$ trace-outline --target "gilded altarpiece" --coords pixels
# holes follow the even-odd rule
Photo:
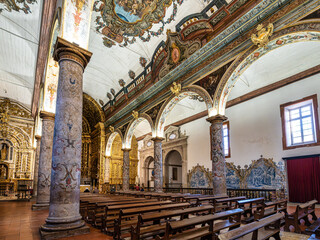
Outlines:
[[[33,178],[34,159],[35,149],[33,148],[34,122],[29,109],[17,102],[7,98],[0,98],[0,184],[1,188],[5,187],[7,184],[14,185],[14,190],[17,190],[17,184],[19,180],[32,180]]]
[[[83,98],[83,107],[82,130],[82,149],[81,172],[81,184],[90,184],[96,187],[101,186],[105,181],[105,170],[103,166],[105,166],[105,130],[103,122],[105,121],[104,113],[103,113],[101,108],[95,100],[87,94],[84,93]]]
[[[121,139],[119,135],[117,135],[114,140],[112,146],[111,151],[110,166],[109,183],[112,184],[122,184],[122,177],[123,157],[122,144]],[[131,150],[129,154],[130,160],[130,168],[129,166],[130,172],[130,181],[129,179],[130,184],[135,184],[137,175],[138,165],[139,160],[138,159],[138,143],[135,137],[136,136],[132,136]]]

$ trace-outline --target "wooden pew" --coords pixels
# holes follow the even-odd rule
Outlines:
[[[196,198],[196,204],[194,205],[198,206],[202,205],[204,202],[208,202],[209,204],[213,205],[215,200],[217,199],[228,198],[228,195],[221,195],[219,196],[200,196]]]
[[[280,240],[280,222],[283,217],[282,213],[277,213],[277,214],[264,218],[249,224],[243,226],[225,233],[218,236],[220,240],[233,240],[237,239],[248,240],[257,240],[268,239],[271,237],[275,238],[276,240]]]
[[[131,234],[131,240],[137,240],[143,238],[156,236],[158,234],[164,233],[166,225],[160,222],[164,220],[169,220],[173,217],[178,217],[182,220],[189,217],[190,214],[202,214],[204,215],[213,213],[213,206],[207,205],[208,206],[193,207],[180,210],[172,210],[155,213],[140,215],[138,217],[138,221],[136,227],[131,226],[130,236]]]
[[[244,219],[243,221],[246,223],[253,221],[254,219],[253,214],[254,216],[254,210],[257,208],[262,207],[264,202],[264,198],[262,197],[260,198],[255,198],[251,199],[239,200],[237,202],[237,208],[240,208],[244,210],[244,215],[243,213]]]
[[[94,211],[92,219],[93,225],[94,226],[98,228],[102,228],[102,218],[106,218],[106,216],[110,215],[110,210],[112,215],[117,214],[119,214],[120,209],[131,208],[145,206],[152,206],[162,204],[168,204],[172,202],[170,201],[158,201],[155,199],[142,199],[144,200],[135,201],[121,202],[101,203],[96,203],[96,207]]]
[[[190,218],[188,219],[184,219],[180,221],[172,222],[166,222],[166,228],[164,237],[156,236],[156,240],[167,240],[172,239],[179,240],[177,239],[186,240],[191,240],[197,238],[210,237],[210,239],[214,239],[216,233],[223,229],[228,228],[234,228],[240,226],[240,221],[241,215],[244,211],[241,209],[233,209],[235,210],[230,210],[223,212]],[[228,219],[221,222],[215,223],[216,220],[220,220],[228,218]],[[202,226],[199,228],[194,227],[201,224]],[[205,224],[210,226],[204,226]]]
[[[139,209],[143,207],[150,207],[154,206],[155,208],[159,206],[170,204],[173,202],[169,201],[170,200],[164,201],[154,201],[154,199],[147,199],[145,200],[149,202],[134,204],[123,204],[119,205],[107,206],[105,208],[105,212],[104,214],[100,216],[100,221],[95,224],[99,227],[100,223],[101,225],[101,231],[104,232],[108,232],[112,234],[113,234],[114,226],[114,220],[119,218],[119,217],[121,210],[130,209],[134,208],[134,209],[138,208]]]
[[[320,239],[320,218],[319,218],[307,228],[306,231],[307,234],[312,234],[310,235],[315,234],[316,236],[316,238]]]
[[[309,221],[308,216],[311,215],[313,220],[317,220],[317,216],[315,214],[315,205],[317,202],[317,200],[313,200],[303,204],[297,205],[295,212],[292,214],[286,214],[285,217],[285,226],[284,230],[286,231],[290,231],[290,226],[293,225],[296,233],[301,233],[300,222],[302,218],[305,222],[306,227],[312,225]]]
[[[269,216],[278,212],[286,212],[287,201],[285,198],[284,200],[280,200],[272,202],[262,203],[262,206],[258,207],[254,213],[254,220],[256,220]]]
[[[187,208],[191,205],[188,203],[175,203],[171,204],[167,204],[158,206],[150,206],[138,208],[123,209],[121,210],[118,218],[114,220],[114,231],[113,233],[114,239],[121,239],[121,233],[124,227],[130,228],[132,224],[133,225],[137,224],[137,218],[139,214],[142,214],[154,212],[160,212],[166,210],[182,209]],[[107,227],[107,231],[109,231],[108,229]]]
[[[219,198],[214,200],[214,205],[213,203],[214,208],[214,212],[216,212],[228,210],[235,209],[236,207],[237,201],[241,200],[245,200],[247,198],[244,196],[238,196],[240,197],[224,198]]]

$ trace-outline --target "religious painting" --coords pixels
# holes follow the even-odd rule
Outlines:
[[[0,164],[0,180],[4,180],[8,178],[8,167],[4,164]]]
[[[88,47],[89,35],[91,18],[92,10],[91,12],[93,0],[64,0],[63,22],[64,22],[63,26],[62,37],[69,42],[74,43],[85,49],[89,48]]]
[[[189,186],[192,188],[206,188],[211,187],[212,177],[210,176],[209,169],[205,169],[203,166],[197,165],[193,167],[191,171],[189,170],[188,178],[189,180]]]
[[[174,42],[172,45],[171,58],[172,60],[175,64],[179,62],[180,58],[180,50]]]
[[[156,31],[154,32],[150,30],[154,23],[162,22],[163,25],[170,23],[174,18],[177,12],[176,10],[178,5],[181,5],[183,1],[179,0],[96,0],[93,6],[93,10],[100,13],[96,18],[96,31],[97,31],[104,35],[103,39],[104,46],[111,47],[117,43],[126,46],[132,44],[136,41],[135,37],[138,37],[146,42],[150,40],[151,35],[156,36],[160,35],[163,31],[165,27],[161,26],[161,31]],[[172,14],[167,21],[162,21],[166,14],[166,10],[173,4],[174,6]],[[144,37],[145,33],[149,35]]]
[[[1,143],[0,146],[0,157],[1,161],[4,161],[9,159],[9,146],[5,143]]]
[[[114,10],[118,17],[127,22],[133,23],[137,21],[142,19],[144,15],[154,10],[158,1],[156,0],[114,0]]]
[[[240,187],[240,179],[238,175],[236,173],[235,169],[229,168],[227,166],[226,171],[226,182],[227,188],[234,189],[239,189]]]

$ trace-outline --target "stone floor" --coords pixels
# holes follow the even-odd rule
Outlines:
[[[7,201],[3,202],[0,202],[0,240],[36,240],[40,239],[39,230],[39,226],[43,224],[45,220],[48,215],[48,210],[34,211],[31,210],[32,201],[28,202],[20,201]],[[63,239],[85,240],[90,239],[90,240],[101,239],[112,239],[112,237],[106,235],[101,233],[100,230],[91,227],[91,231],[89,235],[85,235],[66,238]],[[293,233],[281,232],[281,239],[286,240],[307,240],[316,239],[306,235],[302,235]],[[289,206],[289,212],[294,211],[294,206]],[[317,209],[316,215],[320,218],[320,209]]]

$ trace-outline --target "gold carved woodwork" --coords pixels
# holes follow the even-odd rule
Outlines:
[[[263,47],[269,42],[269,38],[273,33],[273,24],[271,23],[270,22],[266,28],[263,28],[263,25],[261,24],[258,25],[256,29],[257,31],[257,33],[256,34],[252,34],[251,37],[252,42],[259,47]]]
[[[31,116],[30,110],[17,102],[7,98],[0,98],[0,157],[0,164],[5,164],[8,168],[6,179],[0,179],[0,183],[8,182],[9,183],[13,183],[15,190],[17,187],[17,179],[21,179],[32,180],[33,165],[35,150],[33,147],[34,121]]]
[[[175,95],[178,96],[181,91],[181,84],[177,84],[176,82],[173,82],[172,86],[170,88],[171,92]]]
[[[114,140],[112,145],[111,152],[110,164],[109,179],[109,183],[112,184],[122,184],[123,164],[123,157],[122,144],[121,139],[119,135],[117,135]],[[138,144],[136,139],[134,135],[132,139],[131,150],[129,154],[130,162],[129,172],[130,184],[134,184],[137,176],[138,166]]]
[[[137,111],[133,110],[132,113],[132,115],[134,119],[138,119],[139,115],[139,113]]]

